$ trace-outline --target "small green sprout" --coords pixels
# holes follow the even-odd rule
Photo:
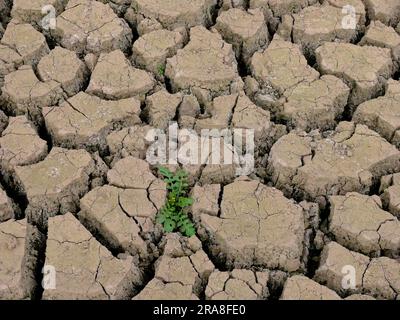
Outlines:
[[[195,234],[196,230],[185,209],[193,204],[193,199],[187,196],[189,187],[188,180],[188,174],[183,170],[178,170],[175,174],[166,168],[164,167],[159,167],[159,173],[163,176],[167,186],[168,194],[166,204],[162,207],[157,216],[157,222],[162,224],[165,232],[174,232],[178,230],[185,236],[190,237]]]
[[[166,68],[165,65],[159,65],[157,70],[159,75],[162,77],[164,77]]]

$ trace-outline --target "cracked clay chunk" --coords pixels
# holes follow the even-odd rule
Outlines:
[[[355,24],[354,28],[347,27],[343,29],[342,22],[345,22],[344,17],[343,8],[330,5],[326,2],[324,5],[318,6],[309,6],[293,16],[294,20],[293,31],[293,41],[301,46],[306,53],[311,56],[314,56],[314,52],[322,43],[331,41],[342,42],[351,42],[355,40],[362,26],[360,24],[362,16],[356,15],[355,18]],[[358,4],[362,4],[361,0],[357,0]]]
[[[149,282],[146,286],[138,295],[134,297],[134,300],[198,300],[198,298],[192,291],[192,286],[182,284],[179,282],[166,283],[159,279],[155,278]]]
[[[150,139],[151,133],[155,129],[150,126],[146,125],[141,126],[138,125],[127,128],[124,128],[119,131],[114,131],[109,134],[106,139],[109,150],[112,156],[114,161],[128,156],[132,156],[136,158],[142,159],[146,159],[147,148],[154,142]]]
[[[46,141],[40,138],[33,124],[24,116],[20,116],[16,117],[10,117],[8,126],[1,135],[0,140],[0,163],[2,167],[1,170],[4,176],[11,175],[15,166],[21,166],[33,164],[43,159],[47,154],[48,149]]]
[[[366,8],[363,0],[324,0],[321,2],[325,2],[332,6],[343,10],[342,14],[344,18],[343,22],[346,27],[353,27],[352,23],[352,19],[346,19],[352,17],[354,12],[356,16],[356,21],[363,27],[366,23]],[[346,6],[351,7],[346,9]]]
[[[234,8],[223,12],[217,18],[215,27],[222,36],[225,41],[233,45],[233,48],[238,59],[242,57],[245,62],[249,63],[251,58],[254,53],[267,45],[269,41],[269,35],[267,25],[266,25],[264,16],[261,10],[257,9],[249,10],[248,12]]]
[[[27,224],[26,219],[17,221],[11,220],[0,224],[0,249],[1,253],[0,268],[0,300],[15,300],[30,299],[33,297],[36,286],[35,274],[35,270],[37,266],[38,251],[38,247],[43,241],[43,235],[39,233],[37,229]]]
[[[0,136],[1,134],[8,125],[8,117],[1,109],[0,112]]]
[[[226,95],[219,97],[215,98],[210,105],[206,108],[207,113],[207,117],[201,118],[196,119],[194,127],[196,132],[201,133],[201,130],[208,129],[208,130],[217,129],[222,130],[228,128],[232,119],[232,113],[237,103],[239,97],[236,93],[232,95]]]
[[[128,189],[126,190],[107,185],[101,187],[95,188],[83,197],[80,202],[81,210],[79,217],[84,220],[89,227],[89,229],[101,234],[113,249],[128,252],[133,255],[139,255],[140,259],[145,260],[148,256],[147,247],[145,241],[140,237],[141,227],[132,217],[145,219],[149,217],[152,218],[156,215],[157,210],[147,198],[147,194],[146,190],[138,190]]]
[[[158,21],[162,26],[164,28],[171,30],[181,27],[190,28],[199,25],[208,26],[212,20],[212,14],[217,3],[217,0],[133,0],[131,5],[137,16],[137,22],[139,23],[144,19],[150,19]]]
[[[233,128],[238,129],[245,129],[254,130],[254,135],[257,143],[267,145],[270,143],[271,137],[272,131],[274,124],[270,120],[270,112],[261,108],[256,105],[244,94],[240,94],[237,99],[234,108],[234,112],[231,120],[231,124]]]
[[[52,80],[45,82],[41,82],[36,76],[31,66],[22,66],[20,69],[9,74],[5,78],[4,85],[2,89],[3,97],[6,103],[6,106],[12,114],[19,115],[27,114],[35,123],[39,123],[42,121],[41,110],[44,107],[51,105],[57,105],[59,101],[64,97],[59,83]]]
[[[269,94],[278,98],[284,94],[288,95],[295,87],[302,83],[309,83],[319,78],[319,73],[307,64],[307,60],[302,53],[298,45],[278,39],[274,39],[264,52],[256,52],[253,56],[251,62],[251,68],[254,78],[264,87],[270,90]]]
[[[1,222],[14,218],[15,215],[12,200],[8,197],[6,193],[2,188],[0,185],[0,222]]]
[[[400,294],[400,263],[398,260],[390,259],[386,257],[372,259],[366,271],[364,276],[364,280],[363,284],[366,292],[371,295],[379,299],[398,299]]]
[[[287,121],[290,126],[303,130],[322,129],[322,130],[333,129],[336,125],[335,119],[343,114],[349,96],[350,90],[344,82],[334,76],[326,75],[310,83],[300,83],[286,99],[286,102],[282,105],[282,110],[278,111],[278,117]]]
[[[296,190],[310,200],[316,201],[325,208],[325,197],[332,195],[344,195],[348,192],[357,192],[365,194],[369,192],[375,181],[384,175],[398,171],[400,167],[400,151],[376,133],[363,125],[356,125],[350,122],[341,122],[333,133],[327,138],[314,141],[310,135],[298,135],[292,133],[283,137],[272,147],[269,158],[269,172],[273,178],[274,185],[279,188],[286,185],[285,191]]]
[[[142,67],[151,72],[160,80],[164,78],[164,72],[167,58],[174,56],[177,52],[177,50],[182,48],[184,43],[184,38],[181,33],[174,31],[169,31],[164,29],[162,30],[157,30],[147,33],[136,40],[133,46],[133,59],[138,66]]]
[[[42,57],[49,53],[49,48],[46,41],[45,36],[33,28],[30,24],[19,24],[12,20],[8,25],[2,38],[0,43],[14,50],[18,53],[24,64],[36,65]]]
[[[400,35],[395,31],[393,27],[389,27],[378,21],[372,21],[368,28],[367,32],[361,40],[359,45],[366,45],[387,48],[391,49],[394,61],[398,64],[400,63]]]
[[[234,8],[238,8],[245,9],[247,5],[247,0],[232,0],[234,1],[228,0],[222,0],[221,9],[220,7],[220,12],[223,11],[225,11]]]
[[[146,18],[142,20],[141,21],[142,17],[138,15],[138,20],[136,21],[140,21],[137,25],[137,32],[139,36],[142,36],[153,31],[159,30],[163,30],[163,28],[161,24],[156,20],[151,18]],[[127,13],[128,14],[129,11],[132,15],[131,14],[132,21],[135,21],[136,17],[133,13],[133,9],[129,8]],[[183,28],[178,28],[179,32],[183,32]],[[125,19],[128,17],[125,15]]]
[[[162,256],[156,263],[156,271],[153,279],[147,285],[134,299],[137,300],[172,300],[177,299],[194,300],[198,300],[197,294],[201,281],[201,280],[189,257],[176,257]]]
[[[153,223],[155,215],[160,208],[164,205],[166,194],[166,186],[164,182],[153,175],[147,162],[143,160],[134,158],[130,156],[115,163],[112,169],[107,172],[107,178],[110,185],[120,188],[126,189],[121,198],[121,204],[129,216],[137,216],[138,222],[144,226],[147,221]]]
[[[201,214],[201,224],[204,228],[215,250],[222,253],[226,258],[227,264],[237,267],[243,267],[255,265],[271,268],[280,268],[289,272],[298,270],[301,265],[301,259],[303,248],[304,228],[304,217],[302,208],[289,199],[285,198],[280,191],[266,186],[256,181],[237,181],[224,187],[221,208],[221,213],[219,217],[206,214]]]
[[[163,256],[155,262],[155,276],[138,295],[134,297],[134,300],[174,300],[178,299],[191,300],[198,300],[199,291],[206,283],[210,274],[214,271],[215,267],[208,257],[202,249],[202,244],[199,239],[195,236],[188,238],[181,236],[177,233],[171,233],[166,235],[162,241],[164,249]]]
[[[331,208],[329,231],[335,236],[336,241],[341,244],[354,251],[358,251],[367,255],[385,253],[390,253],[395,255],[400,252],[400,222],[391,213],[382,210],[381,200],[377,196],[371,197],[355,193],[349,193],[345,196],[334,196],[330,198]]]
[[[162,256],[156,263],[156,268],[155,277],[161,280],[166,283],[178,282],[184,285],[188,285],[192,287],[195,292],[196,288],[199,284],[200,280],[199,275],[193,265],[189,257],[174,257]]]
[[[385,208],[394,215],[398,218],[400,219],[400,185],[394,185],[389,187],[384,191],[384,192],[381,197]]]
[[[200,220],[202,214],[206,214],[212,216],[218,216],[219,210],[219,204],[218,202],[221,191],[221,186],[218,184],[207,185],[200,186],[196,184],[191,192],[194,202],[191,209],[192,214],[193,218],[196,222]]]
[[[118,18],[109,5],[93,0],[70,0],[64,12],[59,15],[56,20],[56,29],[51,33],[62,47],[74,51],[78,54],[108,52],[118,49],[125,51],[131,46],[132,40],[132,32],[127,23],[122,19]]]
[[[260,8],[267,8],[272,11],[275,17],[281,17],[286,14],[289,14],[297,12],[306,7],[315,3],[315,0],[250,0],[250,7],[253,8],[259,7]]]
[[[57,282],[55,289],[46,289],[43,294],[43,299],[48,300],[71,299],[93,299],[97,300],[112,299],[127,299],[137,286],[141,285],[142,279],[142,275],[138,268],[134,265],[132,257],[128,257],[124,260],[117,259],[88,232],[83,226],[70,212],[65,215],[49,218],[48,234],[45,266],[53,266]]]
[[[282,300],[340,300],[341,298],[333,291],[326,287],[321,285],[314,281],[302,275],[294,275],[287,280],[284,286],[282,294],[280,298]]]
[[[149,164],[145,160],[137,159],[133,157],[129,156],[115,163],[112,169],[108,171],[107,176],[108,182],[112,185],[122,188],[139,189],[147,189],[156,179],[156,178],[151,171]]]
[[[18,67],[22,65],[23,63],[22,57],[14,50],[7,46],[0,43],[0,95],[1,93],[1,87],[3,86],[4,82],[4,77],[11,72],[15,71]],[[2,128],[0,124],[0,133]],[[2,123],[3,122],[1,118],[0,123]],[[0,113],[1,115],[1,111],[0,109]],[[0,35],[1,37],[1,32]]]
[[[363,277],[370,261],[368,257],[356,252],[351,251],[338,244],[335,242],[331,242],[325,246],[321,254],[321,259],[319,267],[316,271],[314,279],[319,282],[334,290],[339,294],[343,295],[348,294],[361,293],[363,289]],[[345,288],[343,285],[344,276],[350,271],[355,269],[354,287]]]
[[[232,181],[237,176],[250,174],[252,170],[251,164],[252,158],[245,158],[241,156],[242,148],[239,148],[227,134],[227,130],[214,132],[212,130],[198,134],[190,131],[184,132],[182,136],[189,141],[182,144],[179,152],[180,158],[179,160],[182,164],[184,169],[188,171],[191,177],[197,177],[200,184],[216,184],[221,183],[226,184]],[[188,154],[191,158],[187,157],[184,153],[187,149],[187,145],[191,145],[195,143],[200,147],[199,152],[193,153],[189,150]],[[243,111],[243,115],[244,123],[248,114]],[[196,183],[195,178],[190,183]],[[261,119],[255,119],[254,123]],[[266,126],[269,126],[269,121]],[[249,119],[254,120],[254,118]]]
[[[55,9],[55,15],[60,14],[64,8],[64,6],[67,1],[63,0],[28,0],[30,1],[22,0],[13,0],[13,5],[11,13],[11,17],[23,22],[30,23],[34,23],[38,24],[43,27],[42,20],[49,11],[42,9],[44,8]],[[51,7],[45,7],[47,6],[53,6]]]
[[[75,211],[79,202],[79,198],[88,191],[89,185],[89,178],[95,169],[95,164],[89,153],[84,150],[70,150],[54,147],[46,158],[39,163],[27,166],[16,166],[15,171],[16,178],[20,191],[26,196],[29,203],[26,212],[27,216],[33,221],[42,225],[46,225],[48,217],[54,216],[59,213],[63,214],[69,211]]]
[[[213,97],[238,91],[238,86],[243,84],[241,79],[238,74],[236,59],[231,45],[224,42],[218,33],[211,32],[203,27],[195,27],[190,30],[190,42],[182,49],[180,49],[174,57],[167,59],[166,76],[170,79],[173,90],[177,91],[197,88],[209,92]]]
[[[353,121],[357,123],[365,124],[371,129],[376,131],[383,137],[400,148],[400,81],[390,80],[387,83],[386,93],[384,96],[371,100],[365,102],[358,106],[353,116]]]
[[[351,44],[330,42],[322,45],[316,51],[316,58],[319,69],[322,74],[329,74],[337,76],[350,85],[352,90],[349,101],[352,106],[357,106],[362,103],[377,96],[384,88],[386,82],[394,72],[394,68],[390,49],[367,46],[359,46]]]
[[[362,294],[353,294],[355,295],[351,295],[345,298],[345,300],[376,300],[376,299],[370,296]]]
[[[119,50],[116,50],[107,54],[101,54],[99,59],[92,73],[89,85],[86,91],[87,93],[96,95],[102,98],[114,100],[123,99],[137,96],[140,100],[144,100],[145,95],[154,87],[154,79],[150,74],[143,70],[138,69],[132,66],[128,59],[124,56],[123,52]]]
[[[318,282],[326,284],[327,286],[341,294],[349,292],[362,293],[372,296],[378,299],[396,299],[400,291],[400,265],[399,261],[385,257],[374,258],[370,259],[366,256],[349,250],[334,242],[330,242],[324,249],[322,253],[320,265],[316,273],[315,278]],[[342,284],[343,276],[350,272],[355,272],[355,288],[344,289]]]
[[[88,71],[84,63],[77,57],[75,53],[60,47],[56,47],[46,56],[41,59],[38,65],[38,74],[42,81],[48,81],[53,80],[59,83],[68,96],[72,96],[80,91],[83,87],[87,77]]]
[[[400,2],[397,0],[387,0],[383,1],[377,0],[364,0],[370,20],[378,20],[387,25],[391,26],[396,27],[400,20]]]
[[[249,0],[249,9],[260,8],[263,12],[265,16],[271,30],[276,30],[282,19],[286,14],[286,17],[293,14],[310,5],[316,4],[319,0]]]
[[[146,106],[145,111],[148,116],[149,120],[149,125],[162,130],[169,128],[169,122],[172,121],[176,114],[178,106],[181,104],[183,97],[181,93],[171,94],[166,90],[161,90],[146,98]]]
[[[380,194],[385,191],[385,190],[391,186],[395,186],[400,184],[400,173],[393,173],[395,174],[390,174],[382,177],[380,182],[379,193]]]
[[[235,269],[230,272],[223,272],[216,270],[210,275],[205,293],[207,300],[254,300],[265,299],[268,295],[268,291],[267,284],[269,276],[268,271],[254,272],[249,270]]]
[[[287,196],[291,196],[294,190],[293,184],[291,183],[294,176],[296,176],[298,169],[304,165],[306,159],[311,159],[312,155],[312,149],[310,145],[313,141],[312,137],[305,135],[296,134],[295,132],[292,132],[280,138],[272,147],[269,154],[267,170],[275,187],[283,191]]]
[[[140,102],[134,98],[125,99],[116,101],[107,101],[83,92],[81,92],[69,99],[60,106],[42,108],[45,124],[54,144],[66,148],[85,148],[88,150],[97,150],[104,151],[106,148],[106,136],[114,129],[118,129],[118,127],[132,126],[141,122],[139,117],[140,109]]]
[[[84,196],[81,200],[81,208],[80,217],[86,221],[90,228],[102,235],[114,249],[127,251],[134,255],[139,254],[140,259],[145,260],[148,256],[146,244],[141,237],[143,235],[149,239],[154,231],[155,218],[157,213],[165,203],[166,191],[166,184],[161,180],[156,178],[151,172],[148,163],[143,160],[128,157],[115,163],[114,168],[108,172],[108,180],[110,185],[103,186],[95,189]]]

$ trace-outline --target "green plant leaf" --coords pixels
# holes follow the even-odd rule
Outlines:
[[[173,232],[175,229],[176,228],[176,224],[173,220],[167,219],[164,223],[164,230],[167,232]]]
[[[192,198],[182,197],[180,197],[178,201],[178,206],[182,208],[187,207],[192,205],[194,201],[193,200]]]
[[[165,232],[173,232],[178,229],[182,234],[189,237],[195,234],[195,228],[189,217],[184,210],[186,208],[192,205],[194,201],[187,195],[189,187],[188,178],[188,174],[183,170],[177,170],[177,172],[173,173],[168,169],[164,167],[159,167],[159,172],[164,178],[165,183],[166,181],[168,194],[166,203],[160,210],[156,220],[158,223],[162,224]]]
[[[163,65],[159,65],[158,68],[158,73],[160,76],[164,76],[165,74],[166,67]]]
[[[167,168],[163,167],[159,167],[158,169],[160,174],[165,177],[170,179],[173,178],[173,173]]]
[[[194,227],[191,223],[189,224],[184,226],[183,228],[184,229],[180,231],[185,234],[188,237],[190,237],[196,234],[194,233],[196,232]]]
[[[165,221],[166,220],[165,215],[161,214],[159,214],[156,219],[157,223],[163,224]]]

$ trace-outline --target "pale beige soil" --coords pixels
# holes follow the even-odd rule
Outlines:
[[[0,0],[0,299],[110,299],[143,300],[151,299],[262,300],[400,300],[400,0]],[[197,231],[190,239],[179,233],[166,233],[156,219],[167,198],[167,186],[147,156],[154,153],[154,130],[166,131],[173,121],[203,148],[213,139],[221,148],[207,151],[201,164],[187,163],[182,159],[167,166],[172,170],[183,167],[189,174],[189,194],[194,200],[188,211]],[[235,157],[242,142],[224,140],[221,131],[206,135],[204,131],[214,129],[233,133],[235,129],[254,129],[254,172],[238,176],[239,163],[211,163],[225,153]],[[45,5],[53,5],[55,27],[49,30],[43,23]],[[343,27],[345,5],[353,7],[354,28]],[[350,266],[354,272],[354,287],[343,287],[344,270]],[[56,288],[41,285],[50,282],[52,276],[56,277]]]

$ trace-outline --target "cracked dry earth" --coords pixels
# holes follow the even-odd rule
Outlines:
[[[293,299],[400,300],[400,0],[391,0],[0,0],[0,299]],[[194,200],[189,213],[196,226],[196,235],[187,239],[178,233],[165,234],[154,218],[166,200],[167,189],[155,166],[146,161],[146,152],[153,146],[146,138],[152,129],[167,129],[170,121],[197,134],[203,129],[255,129],[255,171],[248,176],[236,176],[236,165],[211,164],[191,165],[180,163],[170,168],[183,167],[190,175],[190,193]],[[54,29],[43,28],[41,8],[48,3],[54,7],[56,15]],[[354,29],[344,29],[341,24],[345,4],[354,7]],[[344,270],[351,265],[354,275],[354,286],[343,286]]]

